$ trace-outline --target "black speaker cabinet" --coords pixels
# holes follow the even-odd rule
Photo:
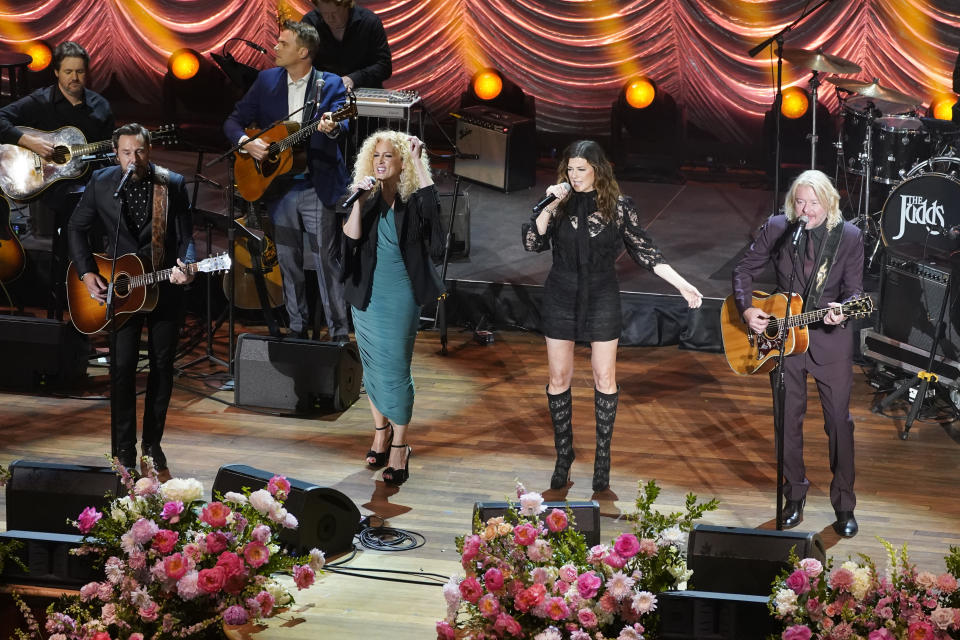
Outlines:
[[[825,561],[825,547],[819,534],[812,532],[764,530],[697,524],[689,534],[687,566],[694,572],[690,582],[697,590],[766,596],[771,593],[771,584],[781,571],[790,567],[789,557],[792,547],[799,558],[810,557]]]
[[[583,534],[589,547],[600,543],[600,523],[599,504],[595,501],[578,501],[576,502],[543,502],[547,509],[544,513],[548,513],[555,507],[564,510],[569,506],[573,513],[574,521],[573,528]],[[490,518],[504,515],[511,503],[514,509],[519,509],[519,503],[498,502],[476,502],[473,511],[473,521],[476,522],[478,514],[481,523],[485,522]]]
[[[78,534],[77,528],[67,524],[67,519],[76,520],[84,508],[91,506],[103,512],[112,498],[105,497],[109,492],[113,497],[126,495],[119,477],[110,467],[15,460],[9,467],[11,476],[6,487],[6,521],[7,529],[69,534]]]
[[[938,344],[938,354],[954,361],[960,360],[960,335],[957,330],[957,309],[955,293],[951,293],[951,265],[929,261],[912,261],[889,255],[885,261],[881,284],[879,313],[876,320],[878,332],[887,337],[920,349],[929,354],[942,304],[946,301],[947,307],[944,314],[945,330]]]
[[[69,534],[15,530],[0,532],[0,540],[4,543],[18,541],[22,546],[12,555],[21,561],[28,571],[24,571],[12,558],[6,558],[0,577],[0,581],[16,584],[34,585],[67,589],[76,589],[92,581],[103,579],[103,569],[95,570],[93,564],[96,559],[94,555],[78,556],[70,554],[70,550],[82,546],[82,536],[78,534]]]
[[[236,358],[235,400],[238,405],[264,407],[299,412],[306,412],[320,408],[331,408],[339,413],[350,406],[359,398],[362,370],[358,349],[355,344],[347,342],[322,342],[248,334],[241,334],[238,340]]]
[[[0,369],[0,387],[12,389],[25,389],[64,388],[75,384],[84,378],[87,368],[89,346],[87,338],[67,322],[52,319],[12,316],[0,316],[0,350],[4,355],[5,366]]]
[[[530,187],[535,183],[535,169],[537,153],[535,123],[531,119],[482,105],[477,105],[461,109],[457,119],[456,142],[461,155],[455,159],[454,174],[509,192]]]
[[[659,637],[665,640],[763,640],[773,636],[777,631],[775,622],[767,608],[768,596],[710,592],[689,590],[685,591],[668,591],[657,594],[660,629]]]
[[[353,547],[353,538],[359,529],[361,517],[358,509],[351,499],[337,490],[313,485],[296,479],[287,478],[291,485],[291,492],[284,504],[285,508],[299,520],[298,529],[284,529],[278,537],[282,545],[299,554],[306,553],[312,548],[319,548],[328,556],[350,551]],[[212,493],[240,492],[244,486],[254,491],[265,488],[270,478],[275,474],[245,465],[233,464],[220,467],[212,489]]]

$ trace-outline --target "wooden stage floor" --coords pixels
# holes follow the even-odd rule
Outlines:
[[[175,475],[197,477],[208,490],[220,465],[239,462],[345,492],[366,513],[378,513],[392,526],[419,532],[427,538],[424,547],[402,553],[360,552],[351,566],[400,568],[448,574],[458,569],[453,537],[469,530],[474,501],[506,499],[518,478],[531,490],[546,490],[554,460],[552,433],[545,404],[546,360],[541,336],[517,332],[499,332],[493,345],[474,344],[471,333],[452,330],[449,356],[438,355],[439,336],[431,331],[420,334],[413,362],[417,396],[409,440],[414,449],[410,481],[399,489],[386,487],[361,461],[373,435],[366,397],[340,415],[289,418],[232,407],[233,393],[217,390],[227,378],[224,369],[198,364],[178,379],[163,444]],[[680,509],[686,491],[720,499],[721,507],[704,522],[743,527],[773,528],[775,470],[770,397],[766,376],[735,377],[721,355],[664,348],[621,348],[619,356],[620,408],[613,443],[611,491],[593,496],[590,487],[593,457],[592,387],[587,348],[578,348],[574,387],[575,461],[572,485],[567,492],[544,492],[548,499],[600,500],[604,540],[626,528],[619,516],[631,510],[638,482],[653,478],[663,487],[661,506]],[[852,407],[856,423],[859,536],[845,541],[833,534],[825,435],[813,386],[806,430],[808,472],[811,484],[802,530],[820,531],[832,555],[843,559],[864,551],[884,565],[878,535],[898,546],[907,543],[913,560],[922,568],[939,571],[949,544],[960,544],[960,445],[956,430],[936,423],[917,423],[908,442],[897,438],[901,420],[871,413],[873,390],[857,369]],[[109,446],[109,409],[103,368],[91,368],[91,383],[79,398],[0,393],[0,464],[20,459],[100,464]],[[357,638],[389,627],[391,638],[432,638],[434,620],[444,613],[443,599],[437,587],[371,581],[343,575],[326,575],[302,600],[289,623],[299,630],[293,637],[316,637],[317,629]]]

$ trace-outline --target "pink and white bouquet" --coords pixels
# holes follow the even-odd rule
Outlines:
[[[447,605],[447,617],[436,624],[438,640],[513,638],[531,638],[535,640],[596,640],[612,638],[627,640],[655,637],[657,594],[663,590],[684,588],[691,574],[685,564],[683,548],[693,520],[717,506],[716,500],[700,504],[692,494],[687,496],[687,511],[665,515],[652,510],[659,488],[652,481],[642,488],[637,501],[638,512],[631,516],[635,531],[621,534],[610,544],[587,548],[583,536],[572,527],[573,512],[554,508],[548,511],[539,493],[527,493],[518,485],[519,508],[509,510],[506,516],[476,523],[479,533],[456,538],[465,577],[453,577],[443,589]]]
[[[154,473],[134,481],[120,464],[114,466],[123,478],[128,495],[114,500],[103,513],[91,507],[85,508],[74,523],[85,538],[78,554],[98,554],[97,566],[104,569],[104,580],[87,583],[77,596],[62,599],[49,606],[45,628],[51,640],[157,640],[218,633],[223,625],[240,625],[270,616],[293,602],[292,594],[274,578],[279,573],[291,574],[298,589],[310,587],[324,563],[323,552],[313,549],[308,556],[297,558],[284,554],[275,539],[281,528],[296,528],[298,520],[282,506],[291,488],[284,476],[274,476],[263,490],[227,493],[208,503],[198,480],[174,478],[161,484]]]
[[[948,571],[940,575],[918,570],[910,563],[905,546],[898,551],[888,542],[881,540],[887,551],[889,561],[885,572],[881,573],[868,556],[860,555],[860,562],[848,561],[836,566],[830,560],[825,567],[818,560],[810,558],[798,559],[794,556],[792,570],[783,573],[774,586],[769,605],[770,611],[785,627],[779,637],[783,640],[841,640],[859,638],[866,640],[941,640],[960,637],[960,611],[957,607],[958,583],[955,573],[960,557],[960,549],[952,548],[947,560],[948,569],[953,564],[954,573]]]

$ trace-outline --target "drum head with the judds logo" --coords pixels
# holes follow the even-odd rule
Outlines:
[[[881,224],[883,242],[889,251],[897,255],[911,259],[921,260],[931,257],[946,257],[960,246],[960,181],[950,176],[937,173],[926,173],[908,179],[892,190],[884,205]]]

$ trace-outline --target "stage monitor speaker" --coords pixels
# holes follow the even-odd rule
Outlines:
[[[930,353],[942,303],[947,300],[947,306],[944,317],[945,331],[938,344],[938,354],[954,361],[960,361],[960,335],[957,330],[957,308],[955,296],[951,294],[951,267],[931,261],[912,261],[889,255],[885,259],[880,290],[880,305],[876,328],[882,335]]]
[[[67,523],[67,519],[76,520],[84,508],[91,506],[102,512],[113,499],[106,497],[108,493],[113,497],[126,495],[120,478],[110,467],[16,460],[9,466],[10,478],[6,487],[6,523],[8,529],[68,534],[78,534],[77,529]]]
[[[0,540],[5,544],[16,540],[22,545],[10,557],[6,558],[0,576],[0,581],[21,585],[32,585],[75,590],[90,582],[103,579],[103,569],[94,569],[95,555],[78,556],[70,553],[71,549],[79,548],[82,543],[82,535],[18,530],[10,530],[0,533]],[[13,559],[17,557],[28,570],[24,571]]]
[[[454,160],[454,174],[509,192],[531,187],[535,182],[535,169],[537,154],[535,122],[531,119],[482,105],[462,108],[457,116],[456,143],[461,156]]]
[[[543,504],[547,509],[544,514],[555,508],[564,510],[569,506],[573,513],[574,521],[574,529],[583,534],[588,547],[600,544],[600,522],[599,505],[597,501],[577,501],[575,502],[544,502]],[[506,513],[511,503],[515,510],[519,510],[519,503],[498,502],[476,502],[473,511],[473,523],[477,521],[478,515],[481,523],[485,523],[490,518],[502,516]],[[479,533],[475,529],[473,533]]]
[[[694,573],[690,582],[697,590],[769,596],[772,582],[782,570],[790,568],[789,556],[792,548],[799,558],[811,557],[824,562],[826,557],[824,544],[819,534],[814,532],[763,530],[697,524],[689,535],[687,564]]]
[[[53,319],[13,316],[0,316],[0,350],[7,365],[0,369],[0,387],[12,389],[25,389],[66,388],[80,381],[86,374],[89,352],[89,344],[86,336],[78,332],[70,323]]]
[[[360,527],[360,512],[352,500],[344,494],[334,489],[312,485],[296,479],[287,478],[291,485],[291,492],[284,504],[286,510],[297,518],[299,525],[296,529],[282,529],[278,540],[288,549],[300,554],[309,552],[311,548],[317,548],[330,556],[353,550],[353,539]],[[245,465],[231,464],[219,468],[212,490],[214,495],[231,491],[239,493],[244,486],[254,491],[266,488],[268,481],[275,474]]]
[[[657,594],[657,605],[660,616],[660,630],[659,637],[665,640],[765,640],[777,632],[776,625],[767,607],[769,596],[723,593],[688,590],[690,591],[668,591]]]
[[[238,339],[236,358],[235,399],[237,405],[273,408],[302,413],[327,407],[337,412],[343,411],[354,403],[359,397],[362,374],[362,367],[357,346],[349,342],[323,342],[249,334],[241,334]]]

